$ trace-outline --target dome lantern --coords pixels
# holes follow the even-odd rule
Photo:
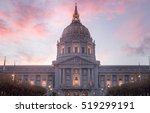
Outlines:
[[[72,22],[80,22],[78,11],[77,7],[77,3],[75,3],[75,10],[74,11],[73,18]]]

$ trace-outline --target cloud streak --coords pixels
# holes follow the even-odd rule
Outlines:
[[[123,51],[124,51],[129,55],[150,55],[150,37],[145,37],[140,43],[137,47],[132,47],[134,46],[128,45],[124,46]]]

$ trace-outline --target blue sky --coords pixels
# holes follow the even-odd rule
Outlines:
[[[0,0],[1,4],[0,5],[0,64],[3,64],[3,60],[5,55],[7,58],[7,64],[13,64],[14,60],[18,65],[48,65],[52,63],[52,61],[56,59],[56,42],[60,38],[64,28],[71,23],[74,7],[75,2],[79,3],[78,4],[78,9],[80,16],[81,21],[89,30],[93,39],[96,41],[96,56],[97,60],[100,60],[102,65],[136,65],[140,64],[147,65],[148,63],[148,56],[150,56],[150,13],[149,0],[81,0],[58,0]]]

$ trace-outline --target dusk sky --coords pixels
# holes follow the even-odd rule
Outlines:
[[[13,64],[15,60],[17,65],[51,65],[52,61],[56,59],[56,45],[57,41],[61,36],[64,28],[70,24],[72,20],[72,14],[73,16],[75,1],[78,5],[78,11],[80,15],[80,19],[82,24],[86,26],[89,30],[92,37],[96,43],[96,56],[97,60],[100,60],[102,65],[136,65],[140,62],[141,65],[148,65],[148,56],[150,56],[150,0],[0,0],[0,65],[3,65],[4,56],[8,57],[7,58],[7,64]]]

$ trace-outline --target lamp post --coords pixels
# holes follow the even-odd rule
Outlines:
[[[101,93],[103,97],[104,94],[104,88],[101,88]]]
[[[138,77],[140,81],[141,79],[141,75],[139,73]]]
[[[12,74],[12,81],[16,80],[15,79],[15,74]]]
[[[107,88],[110,88],[110,86],[111,85],[107,84]]]
[[[48,88],[48,94],[51,95],[52,95],[52,91],[53,89],[51,85],[49,85]]]

